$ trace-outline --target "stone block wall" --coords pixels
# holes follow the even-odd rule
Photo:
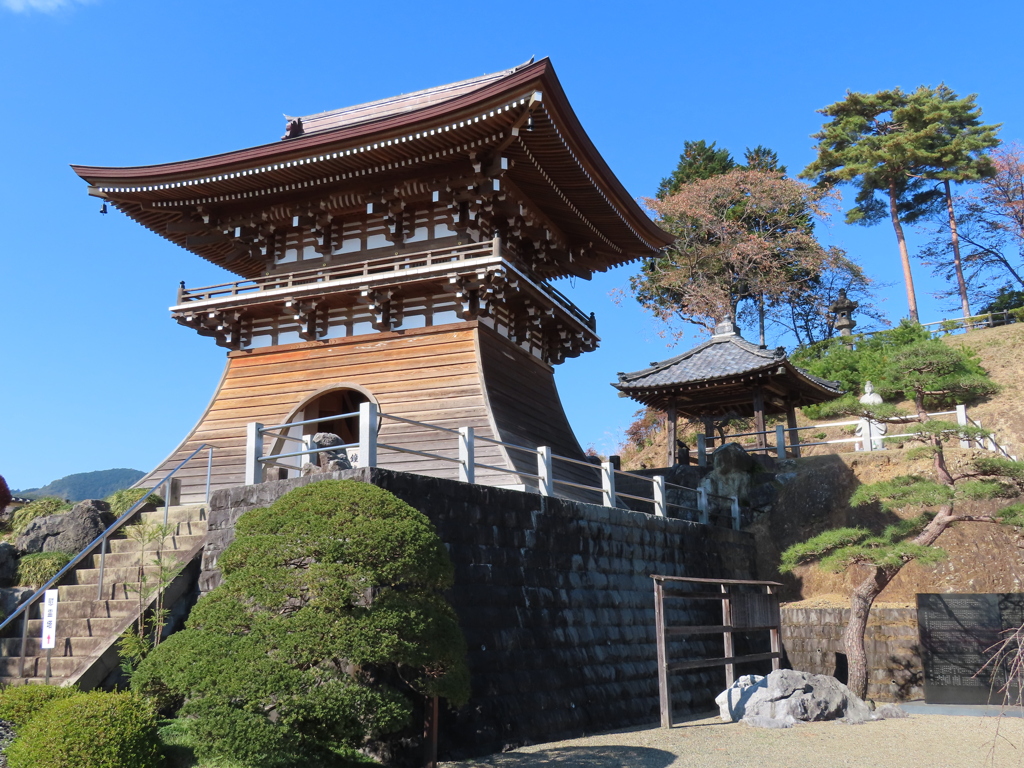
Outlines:
[[[753,578],[753,537],[742,532],[515,491],[377,469],[356,469],[317,478],[353,479],[384,487],[432,519],[455,564],[455,585],[449,596],[467,639],[473,692],[471,702],[459,712],[443,711],[440,728],[441,754],[454,759],[510,747],[658,721],[658,696],[652,574],[736,579]],[[287,491],[311,481],[311,477],[219,490],[212,499],[201,586],[205,592],[219,584],[216,558],[233,537],[234,521],[247,510],[268,504]],[[724,686],[724,671],[721,667],[672,676],[676,715],[714,709],[713,698]],[[720,624],[720,607],[712,601],[674,601],[667,612],[670,623]],[[721,638],[673,643],[673,657],[714,657],[722,654]]]
[[[865,640],[868,669],[868,698],[878,701],[905,701],[923,698],[924,675],[918,640],[917,611],[913,608],[871,608]],[[838,675],[841,679],[845,673],[842,639],[850,609],[834,608],[794,608],[783,606],[781,611],[782,621],[782,640],[786,660],[791,668],[818,674]]]

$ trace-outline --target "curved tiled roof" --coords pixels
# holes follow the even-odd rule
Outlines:
[[[618,381],[611,385],[634,399],[652,406],[684,391],[701,390],[705,395],[691,398],[695,403],[702,399],[711,405],[716,403],[715,389],[717,384],[735,391],[744,377],[752,377],[748,389],[756,386],[753,379],[785,379],[788,389],[799,390],[805,403],[826,401],[844,393],[839,383],[815,376],[795,366],[789,361],[784,348],[764,349],[744,339],[732,329],[725,330],[721,324],[712,338],[687,352],[635,372],[618,374]]]

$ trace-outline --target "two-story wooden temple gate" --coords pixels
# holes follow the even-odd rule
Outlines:
[[[553,380],[553,365],[597,347],[596,322],[550,285],[552,278],[581,277],[654,254],[672,240],[643,212],[610,171],[577,120],[547,59],[498,73],[398,97],[291,120],[282,141],[195,160],[130,168],[74,167],[96,195],[156,233],[239,276],[239,281],[199,288],[180,287],[171,317],[229,350],[223,378],[207,410],[181,444],[141,484],[149,483],[202,443],[214,444],[213,489],[243,483],[245,425],[304,422],[354,412],[360,402],[374,401],[382,411],[452,428],[469,424],[483,437],[524,446],[548,445],[564,456],[585,458],[566,419]],[[477,481],[524,488],[530,458],[494,444],[487,460],[499,469]],[[381,442],[413,448],[428,441],[432,452],[457,452],[457,441],[396,422],[382,427]],[[182,501],[199,500],[206,492],[204,471],[182,470]],[[402,453],[390,468],[433,474],[430,457]],[[319,426],[347,434],[357,427],[349,417]],[[305,422],[298,433],[317,428]]]

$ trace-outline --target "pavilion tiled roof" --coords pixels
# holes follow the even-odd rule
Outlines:
[[[714,389],[717,384],[734,389],[737,382],[747,377],[768,378],[786,378],[790,383],[789,389],[799,389],[813,397],[807,402],[818,402],[836,397],[843,393],[840,383],[815,376],[795,366],[789,361],[784,348],[764,349],[744,339],[732,329],[726,330],[720,325],[715,335],[709,340],[686,352],[638,371],[618,374],[618,381],[611,385],[621,392],[645,404],[654,405],[675,394],[698,389],[706,393],[708,402],[715,402]]]

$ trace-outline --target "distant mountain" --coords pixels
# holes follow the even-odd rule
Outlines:
[[[129,487],[143,477],[145,473],[134,469],[120,468],[73,474],[51,482],[44,487],[31,489],[12,491],[12,495],[33,499],[48,496],[55,496],[70,501],[79,501],[85,499],[101,499],[118,490]]]

